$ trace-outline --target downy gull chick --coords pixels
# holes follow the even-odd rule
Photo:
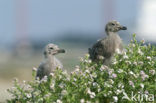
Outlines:
[[[61,53],[65,53],[65,50],[64,49],[60,49],[57,45],[51,43],[47,45],[46,46],[44,50],[44,55],[45,59],[39,66],[37,70],[37,75],[35,76],[40,78],[38,79],[41,79],[45,76],[47,76],[57,68],[63,68],[63,66],[61,62],[55,57],[55,55]]]
[[[124,26],[120,25],[120,23],[116,21],[111,21],[107,23],[105,29],[105,31],[107,35],[108,36],[98,41],[91,47],[93,48],[89,48],[90,59],[94,62],[99,63],[99,61],[102,61],[103,64],[108,65],[111,63],[112,59],[113,56],[116,51],[120,52],[123,51],[123,47],[121,38],[120,37],[117,32],[121,30],[126,30],[128,29]]]

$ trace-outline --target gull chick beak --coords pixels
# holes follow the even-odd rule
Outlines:
[[[64,49],[60,49],[59,48],[58,53],[65,53],[65,50]]]
[[[123,30],[127,30],[127,27],[125,26],[121,26],[120,29]]]

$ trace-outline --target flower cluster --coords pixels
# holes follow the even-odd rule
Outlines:
[[[155,94],[156,70],[156,48],[150,45],[145,45],[144,41],[137,42],[134,35],[133,39],[124,52],[116,53],[112,63],[109,67],[105,65],[93,63],[89,58],[88,54],[83,58],[82,58],[79,66],[75,66],[75,70],[68,74],[68,73],[58,68],[52,73],[48,76],[46,76],[41,80],[35,78],[36,71],[35,67],[33,70],[33,74],[34,78],[33,81],[25,82],[21,85],[15,79],[14,87],[8,90],[12,95],[12,99],[8,100],[9,103],[15,102],[24,103],[28,102],[29,103],[110,103],[115,103],[132,102],[132,100],[126,97],[131,97],[131,93],[138,94],[136,93],[149,94]],[[143,102],[148,102],[147,100]]]

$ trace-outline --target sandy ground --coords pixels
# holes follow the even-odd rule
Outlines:
[[[12,84],[10,80],[10,82],[4,80],[0,80],[0,103],[5,103],[7,101],[5,100],[11,98],[10,94],[7,92],[7,90],[9,87],[10,89]]]

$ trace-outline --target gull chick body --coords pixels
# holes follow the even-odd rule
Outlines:
[[[55,55],[61,53],[65,53],[65,50],[64,49],[60,49],[57,45],[51,43],[47,45],[44,50],[44,55],[45,59],[39,66],[37,70],[37,74],[36,76],[40,78],[38,79],[41,79],[45,76],[47,76],[51,73],[57,68],[63,68],[63,66],[61,62],[55,57]]]
[[[97,62],[102,61],[103,64],[108,65],[110,64],[113,56],[116,51],[120,51],[119,52],[123,51],[122,39],[120,37],[117,32],[121,30],[125,30],[128,29],[124,26],[120,25],[120,23],[116,21],[111,21],[107,23],[105,29],[105,31],[107,35],[108,36],[96,42],[92,47],[93,48],[89,48],[90,59],[94,62],[95,62],[99,63]]]

